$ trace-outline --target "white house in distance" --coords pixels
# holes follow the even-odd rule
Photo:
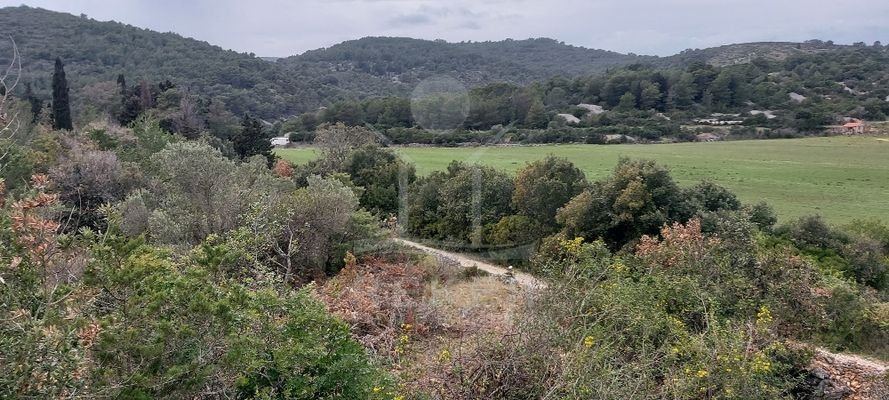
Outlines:
[[[274,137],[270,139],[272,145],[276,147],[281,147],[289,145],[290,143],[289,137],[285,136],[281,136],[283,137]]]

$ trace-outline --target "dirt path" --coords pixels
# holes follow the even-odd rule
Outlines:
[[[475,267],[493,275],[506,275],[509,271],[505,268],[488,263],[476,260],[461,254],[433,248],[408,240],[400,238],[394,238],[393,240],[398,243],[425,252],[425,253],[442,257],[452,260],[464,267]],[[526,273],[514,271],[513,276],[517,283],[528,288],[535,289],[545,288],[546,284],[542,281]]]
[[[889,373],[889,365],[880,361],[858,355],[845,353],[833,353],[826,349],[819,347],[815,349],[817,355],[835,360],[836,363],[854,365],[865,370],[871,371],[877,375],[881,375]]]
[[[889,388],[885,380],[889,367],[886,363],[854,354],[834,353],[822,348],[815,348],[815,356],[810,367],[810,373],[819,379],[818,388],[825,394],[825,398],[841,398],[849,400],[861,400],[884,399],[889,398]]]

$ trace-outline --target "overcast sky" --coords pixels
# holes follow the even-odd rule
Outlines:
[[[76,14],[83,13],[98,20],[114,20],[159,31],[170,31],[209,42],[225,48],[267,56],[286,56],[366,36],[404,36],[427,39],[444,39],[449,41],[519,39],[534,37],[550,37],[573,45],[650,55],[670,55],[687,48],[702,48],[731,43],[758,41],[800,41],[815,38],[843,43],[889,41],[889,0],[546,0],[542,1],[500,0],[419,1],[407,0],[79,0],[26,0],[23,4]],[[20,5],[22,1],[0,0],[1,6]]]

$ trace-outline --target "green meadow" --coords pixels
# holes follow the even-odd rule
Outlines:
[[[857,219],[876,218],[889,221],[889,139],[874,137],[818,137],[818,138],[640,145],[560,145],[451,148],[429,147],[405,147],[395,149],[407,160],[413,162],[421,175],[442,169],[453,160],[483,163],[512,173],[529,162],[552,154],[569,159],[585,172],[591,181],[608,175],[620,157],[653,159],[669,168],[674,178],[682,185],[689,185],[702,180],[710,180],[730,188],[745,202],[767,201],[774,207],[782,220],[810,214],[820,214],[833,223],[842,224]],[[295,163],[302,163],[317,157],[313,148],[277,149],[279,156]]]

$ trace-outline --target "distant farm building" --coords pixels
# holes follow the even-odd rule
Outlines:
[[[723,120],[719,118],[703,118],[701,119],[695,119],[694,122],[705,125],[738,125],[743,124],[744,120]]]
[[[282,137],[275,137],[271,138],[271,144],[276,147],[281,147],[286,146],[290,144],[290,141],[288,137],[284,136]]]

